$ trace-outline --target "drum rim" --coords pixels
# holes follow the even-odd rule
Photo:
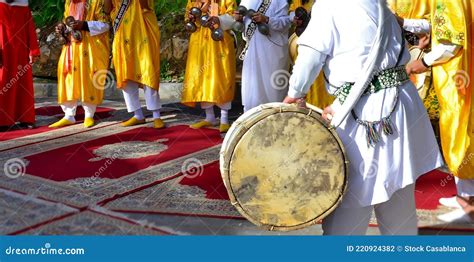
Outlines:
[[[306,222],[297,225],[287,226],[270,225],[261,223],[250,216],[240,203],[238,202],[230,181],[230,168],[231,160],[234,154],[236,146],[246,132],[253,126],[268,116],[283,112],[292,112],[304,114],[315,119],[325,125],[319,118],[314,115],[320,115],[317,108],[311,105],[307,108],[300,108],[295,105],[291,105],[280,103],[269,103],[258,107],[253,110],[249,111],[241,116],[234,122],[224,140],[220,154],[220,167],[221,175],[232,205],[236,208],[239,213],[252,223],[257,226],[270,231],[290,231],[305,228],[316,224],[322,219],[326,217],[338,207],[341,202],[343,197],[347,191],[349,171],[349,161],[343,143],[334,129],[327,129],[332,136],[336,141],[341,151],[344,162],[344,170],[343,189],[334,204],[320,215]],[[251,118],[250,117],[260,112],[266,112],[259,117]],[[247,124],[246,120],[251,122]],[[244,121],[246,125],[243,125]]]
[[[298,54],[297,52],[298,44],[296,47],[296,51],[295,58],[293,61],[292,51],[292,47],[291,45],[292,41],[296,41],[300,38],[295,34],[297,33],[293,33],[289,38],[288,43],[288,51],[290,58],[291,65],[294,65]]]

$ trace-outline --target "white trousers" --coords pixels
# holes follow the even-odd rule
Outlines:
[[[139,98],[139,84],[135,82],[131,81],[127,81],[126,87],[123,90],[124,99],[127,107],[127,111],[131,113],[141,109],[141,106]],[[144,90],[145,98],[147,109],[151,111],[155,111],[161,109],[161,104],[160,100],[159,91],[153,89],[147,86],[144,86]]]
[[[456,181],[457,193],[459,196],[468,198],[469,197],[474,197],[474,180],[472,179],[460,179],[456,177],[455,180]]]
[[[60,105],[62,109],[65,114],[65,118],[73,119],[75,117],[76,113],[77,105],[78,105],[77,101],[68,101]],[[97,105],[83,102],[82,106],[84,109],[86,118],[93,118],[94,115],[97,107]]]
[[[222,104],[218,104],[206,102],[201,102],[201,107],[202,109],[206,109],[211,107],[214,106],[218,106],[220,109],[225,110],[230,110],[231,108],[232,103],[230,102],[229,102]]]
[[[417,219],[414,192],[415,185],[410,185],[395,192],[390,199],[386,202],[371,206],[366,207],[348,208],[344,208],[340,207],[323,220],[322,228],[323,227],[324,235],[365,235],[367,232],[369,221],[374,210],[379,228],[382,235],[417,235],[418,231],[417,226]]]

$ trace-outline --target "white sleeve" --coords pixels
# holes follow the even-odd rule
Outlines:
[[[289,17],[291,21],[293,21],[295,16],[295,11],[291,11],[293,12],[290,12]]]
[[[271,30],[278,31],[284,31],[288,29],[291,25],[291,21],[290,16],[288,13],[288,4],[286,4],[280,7],[280,8],[275,14],[271,15],[266,15],[270,18],[268,24]]]
[[[305,96],[314,82],[316,78],[319,74],[325,61],[327,56],[323,54],[308,46],[300,45],[298,48],[298,54],[289,83],[289,87],[288,96],[294,98],[301,98]]]
[[[222,14],[224,15],[220,15],[219,18],[222,30],[226,31],[232,29],[233,25],[234,25],[235,21],[231,15],[227,14]]]
[[[99,35],[104,33],[110,30],[110,28],[109,24],[103,22],[95,21],[87,21],[87,22],[89,29],[90,35],[93,36]]]
[[[432,48],[431,52],[430,52],[424,56],[423,61],[429,66],[445,63],[446,62],[453,58],[461,48],[461,46],[449,43],[450,44],[445,44],[441,43],[436,46]]]
[[[323,54],[327,55],[331,55],[334,47],[334,43],[337,36],[338,31],[336,26],[334,22],[334,13],[336,13],[338,7],[330,0],[319,0],[315,2],[312,8],[312,13],[311,18],[307,27],[305,31],[299,38],[297,43],[300,45],[304,45],[310,47]]]
[[[423,19],[404,19],[403,29],[410,32],[417,34],[429,34],[431,31],[431,26],[427,20]]]

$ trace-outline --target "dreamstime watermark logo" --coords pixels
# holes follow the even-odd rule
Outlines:
[[[22,176],[26,173],[26,162],[22,159],[18,158],[14,158],[6,161],[4,165],[4,174],[8,177],[12,179],[15,179]]]
[[[453,79],[455,81],[455,85],[458,90],[463,90],[467,89],[470,85],[471,80],[469,75],[466,71],[462,70],[458,70],[454,76]]]
[[[11,246],[5,249],[5,255],[11,256],[20,255],[26,256],[30,255],[85,255],[86,251],[84,248],[53,248],[51,244],[49,243],[45,243],[44,247],[35,248],[33,247],[25,248],[21,248],[13,247]]]
[[[452,181],[454,179],[452,175],[450,174],[449,173],[446,177],[440,180],[440,186],[443,187],[447,186],[451,180]]]
[[[283,90],[287,88],[289,84],[289,80],[291,75],[287,70],[278,70],[273,72],[270,79],[272,88],[278,90]]]
[[[181,168],[182,173],[188,178],[192,178],[190,179],[196,178],[202,175],[204,171],[203,164],[199,159],[195,158],[190,158],[185,160]]]
[[[110,88],[114,86],[114,80],[115,82],[114,76],[112,72],[106,69],[102,70],[100,70],[94,73],[92,80],[93,85],[96,89],[103,90]]]
[[[374,159],[370,162],[370,165],[366,166],[365,162],[362,161],[359,167],[359,170],[361,174],[366,174],[367,176],[365,177],[370,178],[371,178],[377,175],[379,167],[379,165],[378,160]]]
[[[107,158],[107,159],[103,165],[95,172],[93,176],[89,177],[82,181],[82,186],[88,188],[93,186],[98,183],[98,178],[112,165],[115,160],[119,158],[119,153],[115,153],[109,158]]]
[[[18,66],[18,70],[15,76],[10,79],[0,90],[0,95],[2,95],[8,92],[20,79],[22,77],[32,68],[32,64],[28,64],[24,66],[20,65]]]

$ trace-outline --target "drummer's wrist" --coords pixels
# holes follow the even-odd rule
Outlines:
[[[304,98],[306,95],[299,91],[294,89],[290,88],[287,95],[291,98],[296,99]]]

